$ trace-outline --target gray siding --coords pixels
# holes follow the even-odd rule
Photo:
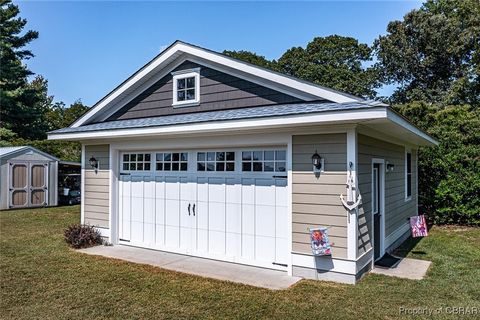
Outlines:
[[[109,145],[86,145],[85,148],[84,161],[85,165],[84,184],[84,190],[81,191],[84,193],[84,223],[104,228],[109,228],[109,169],[110,165],[109,160]],[[93,155],[99,162],[99,170],[95,172],[90,166],[88,161]]]
[[[308,229],[309,227],[330,226],[329,232],[330,238],[333,243],[333,258],[347,258],[347,214],[339,199],[339,195],[345,192],[346,170],[346,134],[320,134],[318,135],[299,135],[293,137],[293,158],[292,167],[293,171],[292,202],[292,228],[293,232],[292,237],[293,241],[292,246],[294,252],[305,254],[311,254],[311,250]],[[317,178],[312,170],[311,157],[316,150],[325,160],[325,171]]]
[[[405,201],[405,147],[379,140],[363,135],[358,135],[358,141],[359,187],[362,197],[362,203],[359,214],[359,224],[358,255],[362,254],[372,247],[372,229],[371,212],[372,208],[371,201],[371,190],[372,158],[380,158],[395,165],[394,171],[385,173],[385,237],[387,237],[400,227],[406,223],[408,217],[416,214],[416,210],[417,188],[416,184],[417,174],[416,150],[412,150],[412,200]]]
[[[285,103],[302,102],[299,99],[221,72],[192,62],[186,61],[173,71],[176,71],[200,67],[200,105],[191,107],[173,108],[173,88],[172,77],[170,74],[164,77],[109,118],[108,120],[118,120],[159,116],[166,115],[207,111],[247,107]]]

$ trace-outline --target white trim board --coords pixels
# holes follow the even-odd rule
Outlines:
[[[226,67],[232,71],[231,73],[239,72],[248,77],[259,78],[265,81],[265,85],[274,86],[281,86],[286,89],[291,88],[291,96],[298,96],[299,91],[310,96],[310,101],[323,99],[338,103],[362,101],[362,99],[346,94],[327,89],[316,85],[256,66],[247,63],[215,52],[185,43],[177,41],[130,77],[97,103],[96,103],[92,109],[77,120],[71,127],[77,127],[82,125],[106,107],[121,100],[135,87],[140,83],[152,78],[158,72],[164,70],[165,66],[182,55],[189,55],[183,59],[186,60],[190,57],[196,57],[210,62],[217,65]]]

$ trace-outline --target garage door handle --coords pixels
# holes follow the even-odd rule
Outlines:
[[[193,216],[195,216],[195,203],[193,206]]]
[[[189,216],[191,215],[190,210],[191,205],[189,202],[188,208],[188,212]]]

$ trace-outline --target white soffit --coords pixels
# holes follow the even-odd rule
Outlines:
[[[171,65],[173,61],[183,54],[185,54],[191,57],[210,62],[214,65],[222,67],[223,65],[223,70],[231,70],[231,73],[245,79],[296,97],[300,97],[305,100],[310,101],[323,99],[338,103],[342,103],[359,101],[360,99],[325,88],[252,65],[226,56],[212,51],[181,42],[177,41],[98,102],[90,110],[70,126],[73,127],[78,127],[84,124],[90,119],[94,118],[99,118],[100,112],[107,108],[109,116],[114,110],[108,110],[111,105],[117,110],[134,97],[133,91],[144,84],[151,85],[159,78],[154,73],[166,74],[171,71]],[[166,69],[162,73],[162,68]]]

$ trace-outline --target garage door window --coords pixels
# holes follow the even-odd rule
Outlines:
[[[187,171],[188,167],[188,153],[156,153],[156,171]]]
[[[235,152],[215,152],[197,152],[197,171],[235,171]]]
[[[122,162],[122,166],[123,170],[128,171],[150,171],[151,167],[151,154],[147,153],[126,153],[128,154],[123,154]]]
[[[246,172],[250,171],[261,172],[286,172],[286,150],[260,150],[258,151],[242,151],[242,171]]]

